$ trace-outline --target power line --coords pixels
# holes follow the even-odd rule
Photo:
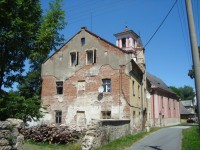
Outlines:
[[[111,3],[108,5],[103,5],[103,7],[93,8],[95,11],[88,11],[83,13],[80,12],[79,17],[74,18],[76,19],[72,19],[70,20],[69,18],[68,23],[71,24],[76,24],[74,23],[79,22],[86,19],[86,18],[91,19],[91,12],[92,14],[92,19],[94,20],[96,16],[102,15],[103,14],[107,14],[107,13],[112,11],[116,9],[118,9],[118,7],[112,7],[108,6],[112,4]],[[124,7],[128,5],[128,3],[123,3],[123,1],[119,0],[114,4],[119,4],[115,6],[120,6],[120,7],[124,6]],[[85,13],[85,15],[83,14]],[[122,5],[119,5],[120,4]]]
[[[181,29],[182,33],[185,46],[185,47],[186,52],[188,61],[189,65],[191,62],[190,58],[189,47],[187,47],[186,41],[186,37],[183,27],[183,22],[182,22],[179,8],[179,6],[177,3],[177,8],[178,16],[180,21]],[[191,67],[190,65],[189,67]],[[184,16],[183,15],[183,17],[184,17]]]
[[[176,0],[171,8],[161,23],[153,34],[145,45],[144,47],[146,47],[150,42],[156,34],[163,24],[173,9],[178,0]]]

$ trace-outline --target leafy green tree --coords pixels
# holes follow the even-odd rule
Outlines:
[[[20,61],[13,64],[14,69],[17,65],[20,71],[16,71],[12,69],[11,65],[7,67],[11,67],[10,72],[4,72],[4,77],[3,75],[1,86],[10,87],[14,81],[19,81],[18,91],[13,93],[13,91],[6,93],[1,90],[2,94],[0,96],[0,120],[3,120],[9,117],[14,117],[22,119],[26,122],[27,120],[35,118],[38,119],[42,115],[40,111],[41,105],[40,101],[41,87],[41,65],[43,61],[47,58],[51,50],[55,50],[57,46],[63,45],[64,37],[61,33],[60,35],[60,30],[64,29],[66,23],[64,20],[64,12],[61,8],[61,0],[57,0],[50,2],[49,9],[43,17],[42,15],[39,0],[36,4],[34,3],[32,7],[37,7],[38,11],[38,18],[32,18],[32,22],[37,22],[37,27],[34,31],[33,38],[29,40],[27,36],[27,41],[23,41],[29,46],[23,48],[23,44],[21,49],[16,48],[19,52],[19,54],[17,53],[15,57],[18,58],[18,54],[22,58]],[[20,74],[22,71],[23,73],[24,60],[29,59],[30,68],[25,77]],[[24,5],[22,5],[22,2],[28,3],[30,1],[17,0],[19,6],[22,10],[27,9],[29,10],[31,15],[31,13],[35,13],[35,11],[30,12],[28,4],[24,9]],[[11,53],[15,51],[14,47],[13,50],[8,49],[7,52]],[[7,82],[9,74],[12,80],[8,80],[11,82]],[[12,9],[19,9],[14,6],[9,6],[14,8]],[[24,13],[20,14],[25,16],[30,14],[22,14]],[[8,59],[8,63],[13,61]],[[27,30],[28,33],[32,31]],[[18,44],[21,44],[19,40]],[[5,3],[8,4],[7,0]],[[18,66],[17,63],[21,64]],[[27,52],[23,51],[27,50]],[[22,52],[19,51],[22,50]]]
[[[174,92],[179,96],[180,96],[181,100],[194,100],[195,94],[194,89],[192,87],[184,85],[186,86],[177,88],[173,86],[170,86],[170,89]]]
[[[5,0],[1,0],[0,3],[0,50],[0,61],[1,59],[0,68],[0,91],[2,90],[2,86],[7,87],[12,87],[13,82],[19,81],[22,75],[24,64],[25,59],[27,59],[31,52],[32,47],[34,46],[34,42],[37,37],[36,33],[41,24],[41,16],[42,12],[39,0],[17,0],[13,1]]]
[[[181,97],[181,93],[180,89],[177,88],[173,86],[168,87],[175,93],[179,96]]]
[[[195,94],[194,89],[192,87],[188,86],[185,85],[184,87],[180,87],[179,89],[181,92],[181,100],[194,100]]]
[[[26,122],[34,117],[39,118],[43,115],[40,112],[40,101],[37,96],[27,99],[26,99],[17,92],[11,91],[7,93],[6,93],[0,97],[0,120],[4,120],[10,117],[14,118],[18,118],[24,120],[22,121]]]
[[[35,46],[30,56],[30,61],[31,67],[30,65],[30,70],[24,78],[20,83],[18,88],[20,93],[27,98],[29,98],[35,95],[39,96],[40,98],[41,90],[41,65],[47,58],[51,50],[55,50],[57,46],[60,46],[64,41],[64,36],[58,32],[64,28],[66,24],[64,20],[64,12],[61,8],[61,1],[59,0],[54,1],[56,2],[50,2],[50,7],[45,16],[43,16],[41,20],[42,20],[41,26],[38,32],[37,33],[37,39],[35,42]]]

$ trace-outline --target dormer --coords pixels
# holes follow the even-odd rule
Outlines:
[[[128,27],[126,26],[124,31],[113,35],[116,37],[116,46],[123,49],[123,50],[131,52],[135,52],[136,50],[136,48],[142,47],[142,43],[139,36],[133,31],[128,29]]]

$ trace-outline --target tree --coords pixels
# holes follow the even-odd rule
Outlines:
[[[175,93],[179,96],[181,97],[181,93],[180,89],[177,88],[173,86],[168,87]]]
[[[13,91],[6,93],[2,91],[3,94],[0,95],[0,106],[1,104],[0,113],[0,120],[6,119],[8,117],[14,117],[22,119],[25,122],[29,120],[34,118],[38,119],[42,115],[40,111],[41,105],[40,101],[41,87],[41,65],[44,60],[47,59],[48,55],[51,50],[55,50],[57,46],[63,44],[64,39],[63,35],[58,32],[64,28],[66,24],[64,20],[64,12],[61,8],[61,0],[55,0],[54,2],[50,2],[49,9],[43,17],[41,11],[37,13],[39,13],[39,17],[32,20],[38,23],[37,30],[35,30],[33,38],[28,40],[28,51],[23,53],[23,56],[20,62],[21,66],[19,66],[20,71],[18,72],[23,72],[23,68],[24,64],[23,63],[25,59],[28,59],[30,64],[30,69],[25,76],[19,75],[14,72],[14,70],[10,70],[10,72],[15,73],[10,76],[14,79],[8,83],[5,79],[8,79],[7,74],[10,74],[4,71],[4,75],[2,85],[9,87],[15,81],[19,81],[18,91],[14,92]],[[36,5],[40,7],[37,9],[41,10],[40,5]],[[22,45],[22,50],[26,50],[25,49]],[[15,49],[13,47],[12,53]],[[13,65],[14,68],[17,63]],[[28,8],[21,8],[24,9],[30,9]],[[23,0],[17,0],[21,2]],[[11,59],[7,61],[12,61]],[[10,52],[10,49],[7,51]],[[24,5],[20,6],[23,7]]]
[[[185,87],[180,87],[179,89],[181,92],[181,100],[194,100],[195,94],[193,88],[189,86],[183,86]]]
[[[170,89],[174,92],[179,96],[180,96],[181,100],[194,100],[195,95],[194,91],[192,87],[184,85],[186,86],[177,88],[173,86],[170,86]]]
[[[11,91],[7,93],[6,93],[0,97],[0,120],[4,120],[10,117],[13,118],[17,118],[21,119],[25,122],[26,122],[34,117],[39,118],[43,115],[40,112],[40,101],[37,96],[27,99],[25,99],[25,97],[18,94],[20,93],[12,91]]]
[[[64,39],[63,35],[58,32],[63,29],[65,29],[64,28],[66,24],[64,20],[64,12],[61,8],[61,1],[59,0],[54,1],[56,2],[50,2],[50,7],[45,16],[43,16],[41,25],[39,30],[37,33],[37,39],[35,42],[35,46],[29,58],[30,58],[30,62],[31,66],[30,65],[30,70],[24,78],[20,83],[18,88],[20,93],[27,98],[29,98],[35,95],[39,96],[40,98],[41,90],[41,65],[48,56],[51,50],[55,50],[57,46],[59,46],[63,43]]]
[[[14,0],[16,1],[1,0],[0,3],[0,50],[1,48],[0,55],[0,61],[1,59],[0,68],[0,91],[2,90],[2,86],[7,87],[12,87],[13,82],[20,80],[22,75],[24,64],[25,59],[27,59],[31,52],[32,47],[34,46],[34,42],[36,38],[36,34],[41,23],[41,16],[42,12],[39,0]]]

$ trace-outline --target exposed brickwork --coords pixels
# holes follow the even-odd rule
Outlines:
[[[130,95],[131,87],[130,83],[131,75],[129,74],[131,57],[118,48],[96,36],[91,35],[85,31],[81,31],[68,43],[64,46],[48,60],[43,65],[43,70],[42,77],[43,81],[42,86],[42,99],[43,105],[47,107],[47,111],[50,115],[50,123],[55,123],[55,110],[62,110],[62,123],[78,125],[81,123],[83,126],[88,124],[93,119],[102,119],[102,111],[107,111],[111,112],[111,119],[131,119]],[[110,88],[110,92],[99,93],[98,89],[102,84],[102,79],[110,79],[111,83]],[[96,50],[96,63],[90,64],[86,63],[87,50]],[[75,51],[79,53],[77,66],[70,66],[70,52]],[[63,94],[60,95],[56,93],[56,81],[63,81]],[[86,37],[86,44],[83,46],[80,45],[80,40],[82,37]]]

